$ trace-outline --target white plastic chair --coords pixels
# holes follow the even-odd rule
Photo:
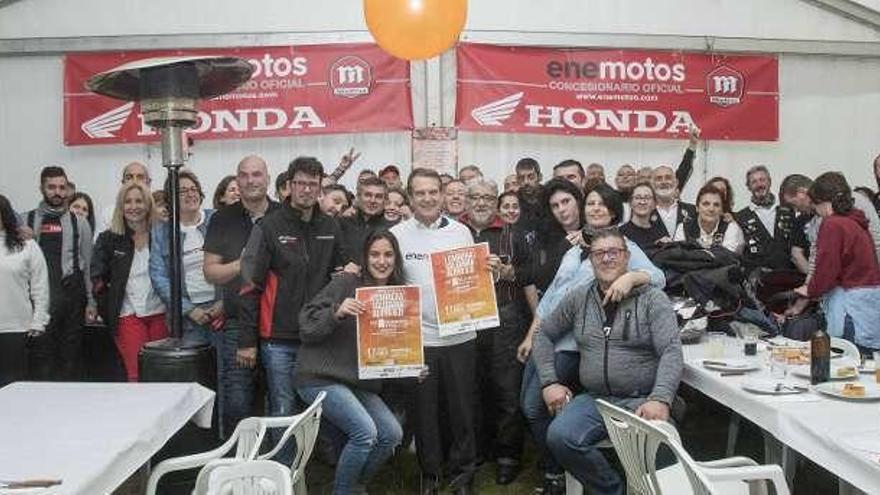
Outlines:
[[[296,453],[290,467],[291,477],[294,493],[305,495],[307,492],[305,476],[305,468],[312,454],[320,426],[320,421],[322,413],[322,403],[326,396],[326,392],[320,392],[311,405],[303,412],[295,416],[295,420],[288,426],[282,437],[273,449],[266,453],[256,456],[260,460],[271,459],[285,446],[291,437],[295,439],[297,448]],[[263,418],[267,427],[283,427],[289,424],[284,422],[285,418]]]
[[[204,466],[213,460],[222,458],[235,449],[233,457],[225,459],[235,460],[254,459],[258,453],[259,448],[265,436],[266,428],[262,418],[252,417],[240,421],[232,434],[225,443],[211,451],[167,459],[163,461],[153,468],[149,478],[146,491],[146,495],[155,495],[159,481],[163,476],[171,472],[185,470]]]
[[[830,347],[842,350],[843,352],[843,359],[855,363],[856,365],[860,364],[860,352],[855,344],[845,339],[836,337],[830,337]]]
[[[313,449],[321,417],[321,404],[327,394],[322,391],[310,407],[298,415],[279,417],[252,417],[241,420],[228,440],[222,446],[207,452],[168,459],[154,467],[148,482],[146,495],[155,495],[159,480],[165,475],[171,472],[206,466],[210,462],[214,461],[214,467],[231,464],[246,460],[269,460],[282,450],[291,437],[296,439],[297,451],[291,466],[291,481],[295,493],[306,493],[304,469]],[[279,442],[265,454],[260,454],[259,450],[269,428],[286,428]],[[195,492],[206,492],[207,485],[199,485],[198,477]],[[224,457],[235,448],[233,457]],[[207,478],[202,478],[203,483],[207,482]]]
[[[283,465],[274,461],[260,460],[239,461],[232,463],[219,462],[215,460],[207,464],[199,474],[199,481],[193,495],[293,495],[290,469]],[[202,487],[208,487],[203,491],[199,491]]]
[[[640,495],[671,494],[677,495],[691,493],[698,495],[738,493],[749,493],[750,484],[758,491],[766,493],[765,481],[771,482],[777,495],[790,495],[781,467],[774,465],[759,466],[754,460],[743,457],[734,457],[708,462],[695,462],[683,447],[675,428],[667,423],[649,422],[625,410],[598,399],[597,406],[603,418],[610,438],[625,469],[629,491]],[[658,470],[656,468],[656,454],[660,444],[666,444],[673,452],[677,459],[677,464]]]

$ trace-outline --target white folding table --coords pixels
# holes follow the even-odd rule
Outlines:
[[[109,494],[142,466],[183,426],[192,419],[199,427],[210,427],[215,392],[195,383],[65,383],[17,382],[0,389],[0,480],[61,479],[63,484],[51,488],[27,491],[42,494]],[[20,489],[9,493],[24,493]]]

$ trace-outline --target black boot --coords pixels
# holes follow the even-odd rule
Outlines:
[[[545,474],[544,477],[542,495],[566,495],[566,479],[564,474]]]
[[[496,463],[496,484],[501,485],[507,485],[513,482],[520,472],[519,462],[514,459],[508,458],[499,458]]]

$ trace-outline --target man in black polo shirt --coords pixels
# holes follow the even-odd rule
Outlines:
[[[519,184],[518,195],[521,213],[517,225],[525,232],[536,232],[538,223],[543,219],[542,211],[541,200],[543,190],[541,184],[542,176],[539,163],[534,158],[522,158],[515,164],[515,171]]]
[[[223,433],[227,435],[233,431],[238,421],[251,415],[256,371],[256,348],[238,350],[241,325],[238,311],[240,303],[239,292],[242,282],[240,274],[240,257],[250,235],[253,225],[268,212],[277,208],[279,204],[269,199],[267,194],[270,178],[266,162],[260,157],[252,155],[244,158],[238,163],[236,178],[241,194],[241,201],[216,212],[208,227],[204,247],[204,273],[207,281],[221,287],[226,317],[221,350],[221,376],[220,397]]]
[[[353,262],[359,266],[363,265],[362,255],[364,242],[369,235],[375,231],[388,229],[389,225],[384,216],[384,206],[387,195],[387,184],[379,177],[367,176],[363,181],[358,183],[357,190],[356,212],[352,216],[339,219],[343,237],[343,248],[348,261]]]

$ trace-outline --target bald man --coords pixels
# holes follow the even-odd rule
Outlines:
[[[239,316],[241,279],[240,272],[240,257],[250,235],[252,227],[268,212],[278,207],[279,203],[273,201],[266,195],[271,180],[266,162],[260,156],[250,155],[243,158],[238,164],[236,178],[242,198],[239,202],[219,210],[212,218],[207,230],[204,246],[204,274],[207,281],[221,288],[226,316],[220,353],[221,381],[219,388],[223,432],[227,435],[231,433],[240,419],[253,415],[251,410],[255,381],[256,351],[239,351],[239,335],[241,326]]]

